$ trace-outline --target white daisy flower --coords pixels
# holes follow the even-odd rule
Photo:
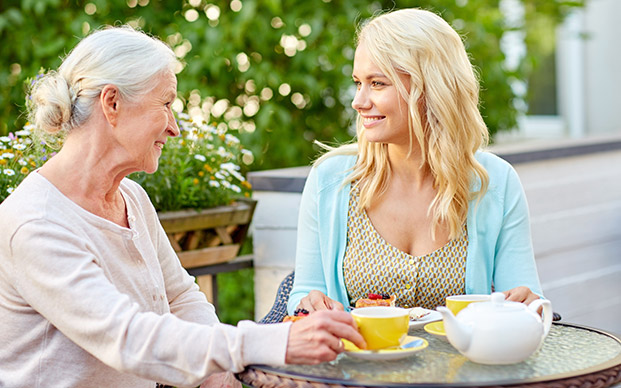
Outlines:
[[[240,140],[236,137],[230,134],[226,134],[225,136],[225,140],[230,143],[236,144],[240,143]]]
[[[229,162],[227,163],[222,163],[220,166],[221,169],[226,170],[232,172],[240,169],[240,167],[233,163]]]
[[[206,157],[205,156],[200,154],[197,154],[193,157],[196,159],[202,162],[205,162],[206,161]]]
[[[5,169],[4,168],[3,173],[8,176],[12,176],[15,175],[15,171],[11,169]]]
[[[245,179],[239,172],[235,171],[230,171],[231,175],[232,175],[237,179],[240,181],[244,181]]]

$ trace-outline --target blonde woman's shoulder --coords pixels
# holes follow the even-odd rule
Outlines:
[[[510,163],[503,159],[499,156],[487,150],[479,150],[475,155],[475,157],[480,164],[490,173],[498,172],[505,173],[509,170],[514,170]]]
[[[320,156],[313,164],[314,168],[322,164],[335,165],[344,164],[350,163],[353,159],[355,162],[358,152],[358,147],[357,143],[343,145],[335,148],[329,147],[319,143],[327,152]]]

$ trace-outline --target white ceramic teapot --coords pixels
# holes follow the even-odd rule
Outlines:
[[[446,333],[449,341],[458,351],[472,361],[483,364],[511,364],[523,361],[532,355],[540,346],[551,328],[553,314],[551,304],[548,300],[540,299],[531,302],[528,306],[518,302],[506,301],[503,293],[498,292],[491,295],[491,301],[487,302],[472,303],[458,313],[456,318],[445,306],[436,308],[442,314]],[[543,305],[543,322],[537,311]]]

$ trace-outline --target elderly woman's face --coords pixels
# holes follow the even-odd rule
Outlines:
[[[361,115],[365,138],[371,142],[378,142],[409,146],[408,104],[400,95],[396,87],[372,60],[369,51],[362,42],[356,50],[352,76],[357,87],[357,91],[351,106]]]
[[[131,156],[132,170],[141,171],[152,173],[156,171],[158,166],[158,160],[168,137],[173,137],[179,135],[179,130],[171,108],[172,104],[176,97],[177,80],[173,72],[169,71],[160,76],[154,89],[140,99],[138,105],[131,107],[126,117],[126,121],[122,123],[126,128],[127,135],[125,148]]]

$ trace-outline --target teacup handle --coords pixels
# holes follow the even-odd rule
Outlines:
[[[550,301],[546,299],[537,299],[529,304],[528,307],[529,309],[537,314],[537,310],[538,310],[540,306],[543,306],[543,320],[544,330],[543,337],[547,336],[548,333],[551,327],[553,316],[552,306]]]

